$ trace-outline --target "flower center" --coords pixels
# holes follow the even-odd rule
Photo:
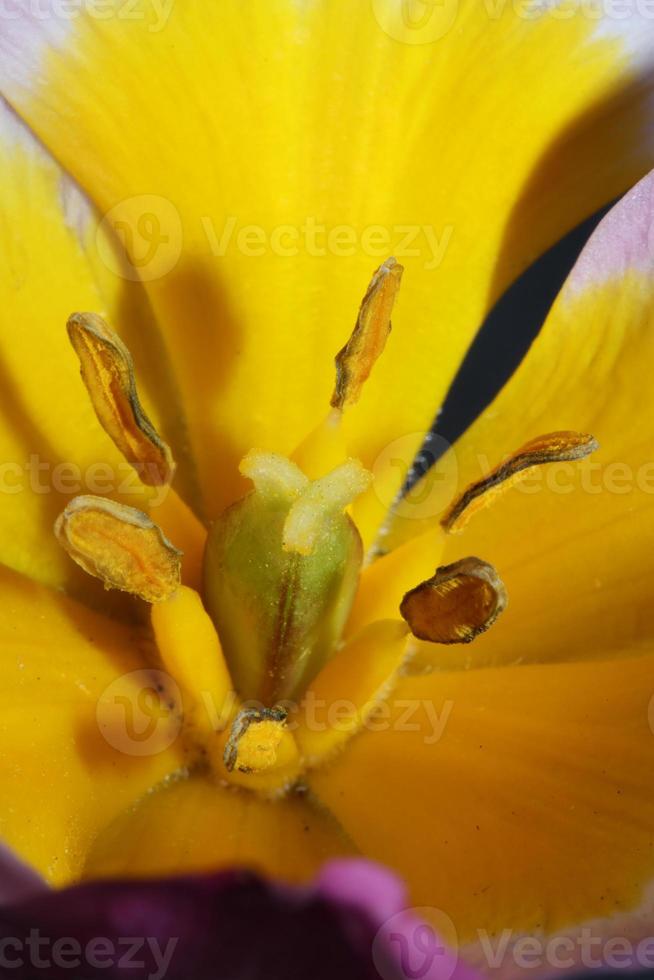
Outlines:
[[[81,372],[99,421],[147,487],[167,487],[167,496],[157,512],[161,526],[140,510],[88,494],[73,499],[56,521],[55,534],[74,560],[108,587],[121,589],[151,604],[152,629],[163,666],[176,681],[183,699],[184,729],[193,765],[208,765],[220,780],[272,794],[294,784],[306,768],[321,764],[363,725],[392,687],[418,643],[468,643],[491,626],[507,605],[506,591],[493,565],[471,556],[434,570],[436,539],[421,545],[428,576],[422,583],[408,577],[401,555],[390,555],[365,569],[367,600],[356,599],[362,564],[362,540],[346,508],[370,488],[372,477],[357,460],[348,458],[340,425],[343,412],[356,403],[391,330],[390,320],[403,269],[391,258],[374,273],[349,340],[336,357],[336,382],[326,420],[297,448],[292,461],[275,453],[253,450],[241,461],[240,472],[252,482],[252,490],[225,510],[207,533],[170,486],[175,470],[172,454],[140,406],[130,351],[97,314],[73,314],[68,323],[69,336],[81,363]],[[558,431],[532,441],[455,499],[441,523],[439,541],[462,528],[473,514],[539,465],[553,461],[584,458],[598,446],[591,436]],[[329,707],[339,701],[338,723],[315,725],[301,707],[309,702]],[[361,614],[377,584],[394,595],[390,607]],[[174,547],[183,532],[186,555]]]

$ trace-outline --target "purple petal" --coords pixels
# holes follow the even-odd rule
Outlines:
[[[407,897],[405,885],[386,868],[365,860],[346,859],[334,861],[327,865],[318,877],[317,884],[319,892],[344,908],[356,909],[363,916],[368,918],[375,933],[373,941],[373,960],[378,972],[384,979],[392,977],[425,980],[478,980],[479,975],[470,967],[459,959],[454,946],[448,947],[435,929],[412,910],[407,908]],[[450,938],[454,927],[450,922]],[[424,910],[432,913],[438,910]]]
[[[338,904],[357,908],[379,926],[398,912],[406,908],[407,902],[406,888],[398,878],[384,867],[363,859],[342,859],[333,861],[327,864],[317,878],[317,889],[322,895]]]
[[[428,967],[420,948],[418,959],[404,962],[393,944],[401,934],[405,945],[413,943],[422,924],[411,912],[405,912],[405,889],[389,871],[358,859],[328,865],[312,887],[296,888],[268,882],[251,873],[234,871],[214,875],[143,881],[103,881],[84,884],[58,892],[43,892],[0,910],[0,977],[85,978],[171,980],[364,980],[447,980],[456,974],[458,980],[472,980],[473,972],[460,966],[453,952]],[[21,959],[23,973],[10,963]]]
[[[0,905],[14,904],[25,901],[47,889],[46,883],[35,871],[16,856],[4,845],[0,842]]]

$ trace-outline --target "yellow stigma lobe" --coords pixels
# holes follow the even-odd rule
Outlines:
[[[139,510],[99,497],[85,495],[74,498],[57,519],[54,530],[59,541],[76,563],[90,574],[102,580],[107,589],[113,588],[130,593],[148,602],[158,602],[169,598],[179,587],[181,579],[181,553],[167,539],[159,527]]]
[[[449,644],[470,642],[478,635],[488,629],[506,607],[508,601],[505,587],[493,566],[475,557],[470,557],[437,569],[432,578],[424,582],[406,594],[400,606],[400,612],[416,638],[435,643]]]
[[[251,450],[243,459],[238,467],[241,474],[251,480],[258,492],[266,494],[282,494],[290,498],[297,497],[308,486],[309,481],[297,465],[281,455],[263,452],[258,450]]]
[[[389,258],[374,274],[361,305],[356,324],[349,340],[337,355],[335,360],[337,373],[335,386],[330,405],[340,410],[357,402],[364,384],[370,374],[375,363],[383,351],[391,330],[391,316],[401,283],[403,268],[394,258]]]
[[[312,554],[321,535],[328,526],[329,519],[334,515],[341,513],[350,502],[368,488],[373,477],[358,460],[349,460],[324,477],[309,484],[293,504],[290,509],[284,525],[282,542],[284,550],[306,556]]]
[[[120,338],[99,315],[92,313],[74,313],[68,320],[67,327],[69,338],[80,360],[82,378],[89,394],[98,420],[124,457],[137,472],[142,482],[150,486],[167,485],[174,475],[174,464],[170,448],[159,436],[142,407],[137,392],[133,363],[129,350]]]
[[[441,521],[442,528],[450,533],[461,531],[474,514],[488,506],[501,494],[531,474],[538,466],[555,462],[582,460],[600,447],[594,436],[571,431],[561,431],[544,435],[529,442],[496,468],[486,477],[473,483],[454,501]]]

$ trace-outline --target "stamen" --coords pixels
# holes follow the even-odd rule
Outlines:
[[[319,538],[331,517],[342,512],[349,503],[368,488],[373,477],[358,460],[349,460],[324,477],[309,484],[302,494],[292,505],[286,518],[283,530],[283,547],[285,551],[307,556],[312,554]]]
[[[364,384],[370,374],[375,363],[383,351],[391,330],[391,316],[401,283],[403,268],[394,258],[389,258],[374,274],[361,305],[356,324],[349,340],[335,358],[337,375],[335,387],[330,404],[340,410],[357,402]]]
[[[283,708],[244,708],[238,715],[233,723],[228,741],[225,747],[223,761],[228,772],[232,772],[235,768],[242,773],[261,773],[277,767],[278,759],[278,751],[286,731],[285,727],[287,713]]]
[[[171,596],[180,585],[182,553],[171,544],[158,526],[140,511],[104,498],[84,494],[73,499],[57,519],[54,530],[59,541],[73,559],[87,572],[103,581],[106,589],[113,588],[128,592],[150,602],[159,602]]]
[[[441,521],[442,528],[451,533],[461,531],[474,514],[488,505],[517,482],[529,476],[537,466],[554,462],[582,460],[600,447],[594,436],[570,431],[560,431],[542,436],[527,443],[507,460],[499,465],[486,477],[471,484],[453,503]]]
[[[233,687],[218,635],[198,593],[183,584],[168,600],[154,604],[151,609],[151,621],[156,642],[164,667],[177,681],[189,696],[184,715],[202,732],[222,731],[226,726],[234,704]],[[207,699],[210,699],[211,713],[207,706]]]
[[[251,450],[243,459],[239,466],[239,471],[252,481],[257,491],[268,495],[280,493],[289,498],[299,496],[310,482],[298,466],[285,457],[277,454],[264,452],[257,450]]]
[[[117,334],[96,313],[75,313],[68,320],[67,327],[70,340],[80,360],[82,378],[86,386],[99,422],[128,462],[135,468],[142,482],[150,486],[165,485],[171,481],[174,473],[174,463],[170,448],[159,436],[140,404],[136,386],[133,362],[129,350]]]
[[[475,557],[470,557],[446,566],[439,567],[434,576],[410,591],[405,595],[400,607],[400,612],[416,638],[435,643],[467,643],[489,628],[506,607],[508,600],[504,585],[493,566]]]

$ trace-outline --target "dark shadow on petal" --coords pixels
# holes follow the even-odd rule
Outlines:
[[[449,391],[436,425],[437,434],[452,444],[492,401],[520,364],[541,328],[556,297],[589,236],[609,208],[597,212],[567,235],[526,270],[493,307],[472,344]]]
[[[191,451],[198,461],[206,512],[199,516],[213,519],[233,497],[234,485],[244,483],[237,470],[242,454],[213,416],[217,399],[232,379],[243,341],[241,327],[230,305],[224,285],[220,264],[183,259],[161,285],[162,304],[169,322],[163,326],[166,343],[179,377],[187,384],[192,378],[192,390],[183,391],[188,424],[193,441]],[[243,412],[252,411],[244,392]]]
[[[590,208],[600,209],[617,199],[642,178],[654,164],[654,152],[651,139],[654,74],[626,81],[621,89],[602,98],[571,122],[537,162],[527,179],[507,221],[489,292],[489,306],[495,304],[504,292],[507,284],[514,281],[525,269],[518,264],[523,256],[530,256],[530,247],[536,226],[546,240],[553,243],[560,239],[562,230],[571,230],[588,217]],[[536,261],[539,256],[531,247],[531,261]],[[579,206],[580,199],[585,202],[583,212]]]
[[[413,468],[405,491],[442,455],[443,447],[456,441],[492,401],[517,368],[541,328],[553,302],[590,234],[613,203],[642,177],[654,161],[651,145],[651,105],[654,100],[654,74],[629,81],[621,90],[600,100],[570,124],[535,166],[509,218],[490,288],[491,311],[482,325],[463,362]],[[561,221],[562,202],[570,202],[571,221],[575,221],[575,202],[583,186],[585,200],[594,197],[600,210],[577,225],[540,257],[533,255],[534,263],[524,271],[517,263],[528,254],[533,227],[544,228],[550,223],[549,241],[555,240]],[[627,160],[624,154],[624,146],[638,147]],[[514,284],[504,291],[506,281]]]
[[[540,330],[559,291],[594,228],[609,209],[610,204],[581,224],[550,249],[518,278],[493,307],[476,336],[451,386],[432,430],[425,440],[405,488],[405,493],[466,430],[492,401],[520,364]]]

